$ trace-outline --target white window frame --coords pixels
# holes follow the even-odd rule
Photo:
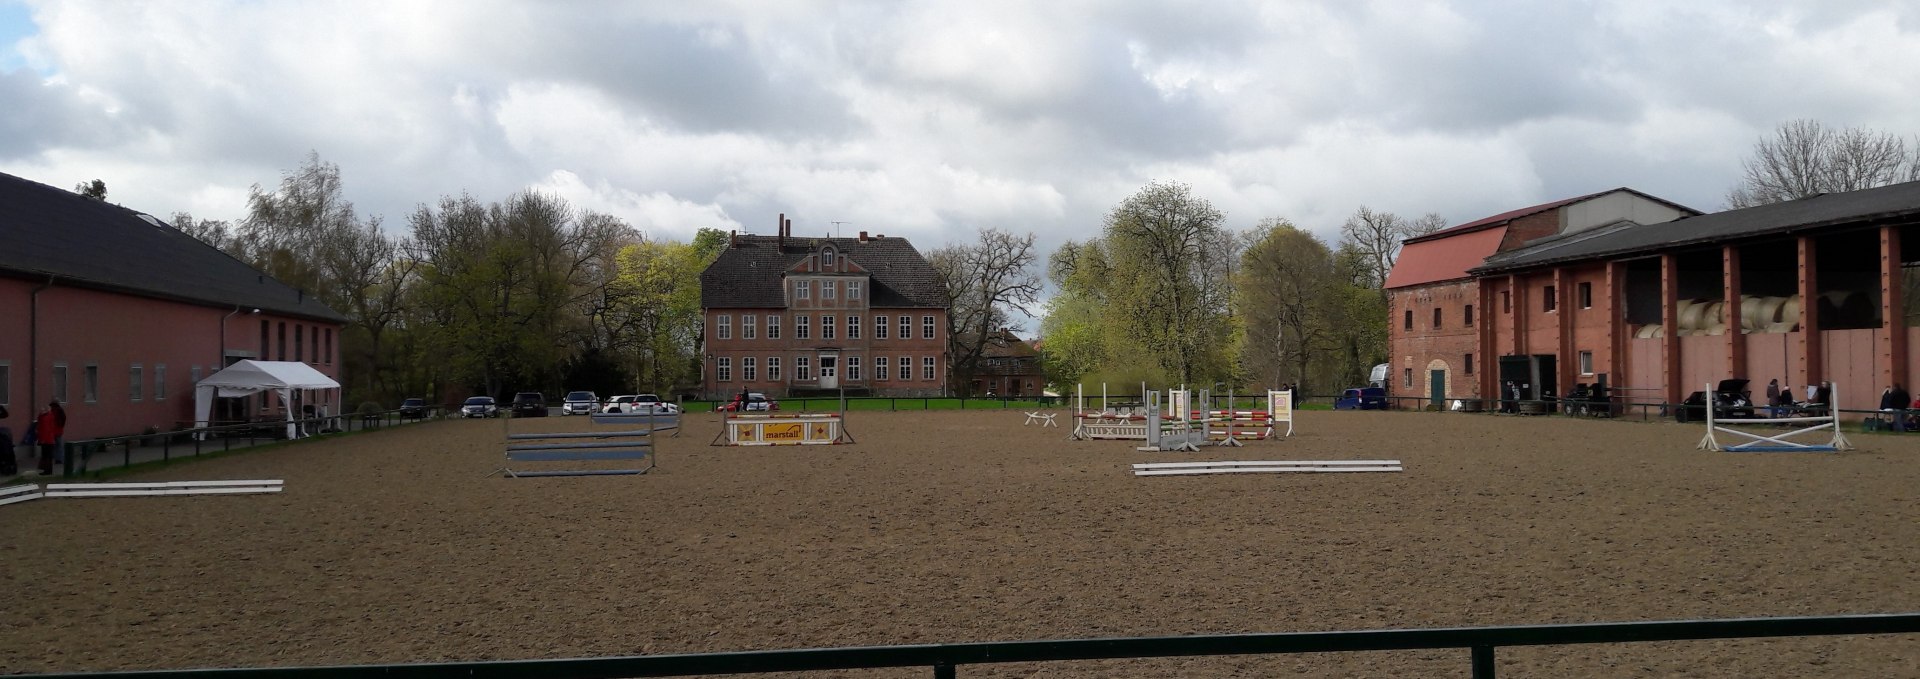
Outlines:
[[[852,340],[856,340],[861,338],[862,330],[863,317],[857,314],[847,314],[847,319],[846,338]]]
[[[833,248],[829,247],[822,250],[820,258],[820,262],[822,270],[832,270],[836,268],[836,254]],[[823,294],[823,297],[831,297],[831,294]]]
[[[730,314],[722,314],[717,316],[716,335],[717,339],[722,340],[728,340],[732,339],[732,318]]]
[[[889,361],[887,356],[875,356],[874,363],[875,381],[888,381],[889,377]]]
[[[746,314],[741,316],[741,323],[742,339],[747,340],[757,339],[757,316],[752,314]]]
[[[162,363],[156,363],[153,368],[153,385],[152,392],[154,401],[164,401],[166,398],[165,381],[166,375],[166,364]]]
[[[795,316],[795,339],[806,340],[811,339],[811,315],[799,314]]]
[[[823,280],[821,286],[821,299],[834,299],[837,286],[837,282],[832,280]]]
[[[70,369],[68,364],[64,362],[55,362],[52,367],[51,379],[52,399],[63,404],[71,403],[70,396]]]
[[[823,314],[820,318],[821,333],[820,337],[823,341],[836,339],[837,328],[835,316],[830,314]]]
[[[848,381],[861,381],[861,361],[859,356],[847,356],[845,368]]]
[[[795,299],[811,299],[811,280],[803,280],[795,280]]]
[[[1580,374],[1584,376],[1589,376],[1594,374],[1593,358],[1593,352],[1589,350],[1578,351],[1578,358]]]
[[[797,356],[795,361],[794,372],[796,381],[812,381],[812,375],[810,357],[806,356]]]
[[[898,365],[897,374],[900,381],[913,381],[912,361],[910,356],[899,356],[897,364]]]
[[[936,359],[932,356],[924,356],[922,360],[922,381],[936,381]]]
[[[897,338],[903,340],[908,340],[912,339],[912,319],[910,315],[902,315],[898,317],[899,332]]]
[[[766,366],[767,380],[773,382],[777,382],[781,381],[781,359],[777,356],[770,356],[766,358]]]
[[[851,300],[856,300],[861,299],[862,293],[862,287],[859,281],[855,280],[850,280],[845,282],[846,288],[846,299]]]
[[[757,358],[750,356],[742,358],[742,362],[741,369],[743,382],[752,382],[757,381]]]
[[[718,382],[732,382],[732,362],[730,357],[718,357],[716,367],[716,376]]]
[[[770,340],[777,340],[781,338],[781,316],[777,314],[768,314],[766,317],[766,338]]]
[[[885,315],[873,315],[875,323],[873,340],[883,340],[888,338],[888,329],[890,321],[889,317]]]
[[[936,333],[935,316],[931,315],[922,315],[922,332],[921,339],[936,339]]]

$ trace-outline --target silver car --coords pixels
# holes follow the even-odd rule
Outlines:
[[[590,391],[574,391],[567,393],[563,401],[562,415],[591,414],[599,408],[599,401],[596,394]]]

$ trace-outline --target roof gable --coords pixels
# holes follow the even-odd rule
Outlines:
[[[855,271],[864,271],[870,279],[869,307],[946,308],[945,289],[938,273],[904,237],[843,238],[785,238],[763,235],[739,235],[700,276],[703,308],[785,308],[784,275],[814,257],[825,244],[835,247],[838,259],[850,259]]]
[[[1399,255],[1383,287],[1390,289],[1470,277],[1468,271],[1479,266],[1496,251],[1506,235],[1507,227],[1503,224],[1445,238],[1417,242],[1409,241]]]
[[[4,247],[0,247],[0,271],[38,278],[53,277],[57,284],[69,284],[209,305],[253,307],[276,313],[342,322],[346,319],[317,300],[202,242],[150,216],[117,205],[0,172],[0,233],[4,233]]]
[[[1672,207],[1684,213],[1697,215],[1701,212],[1682,205],[1626,187],[1619,187],[1589,194],[1549,202],[1505,212],[1408,239],[1404,242],[1409,244],[1483,230],[1508,223],[1514,220],[1618,192],[1625,192]]]

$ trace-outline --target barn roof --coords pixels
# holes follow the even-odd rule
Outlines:
[[[1449,237],[1406,242],[1383,287],[1393,289],[1469,277],[1468,271],[1478,266],[1497,250],[1506,233],[1506,225],[1502,223],[1493,227],[1455,234]]]
[[[1584,260],[1635,255],[1752,237],[1788,234],[1833,226],[1920,219],[1920,182],[1908,182],[1870,189],[1820,195],[1778,203],[1685,218],[1660,224],[1657,229],[1639,225],[1610,227],[1594,237],[1567,243],[1545,241],[1493,257],[1473,272],[1487,273]]]
[[[66,190],[0,172],[0,272],[16,276],[43,279],[52,277],[57,285],[71,285],[207,305],[251,307],[280,314],[341,322],[346,318],[315,299],[153,217],[106,201],[87,198]]]
[[[785,308],[784,272],[826,244],[833,244],[837,251],[870,273],[870,307],[947,308],[946,291],[937,271],[905,238],[877,236],[866,238],[786,238],[782,248],[780,237],[769,235],[740,235],[700,276],[703,308]]]

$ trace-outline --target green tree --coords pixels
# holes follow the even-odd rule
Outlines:
[[[1228,255],[1232,250],[1231,235],[1221,227],[1225,216],[1206,200],[1193,196],[1188,186],[1176,183],[1151,183],[1119,205],[1107,216],[1102,245],[1107,255],[1108,276],[1101,282],[1110,306],[1107,323],[1166,371],[1168,377],[1184,384],[1210,383],[1230,376],[1227,346],[1231,333],[1228,322]]]

